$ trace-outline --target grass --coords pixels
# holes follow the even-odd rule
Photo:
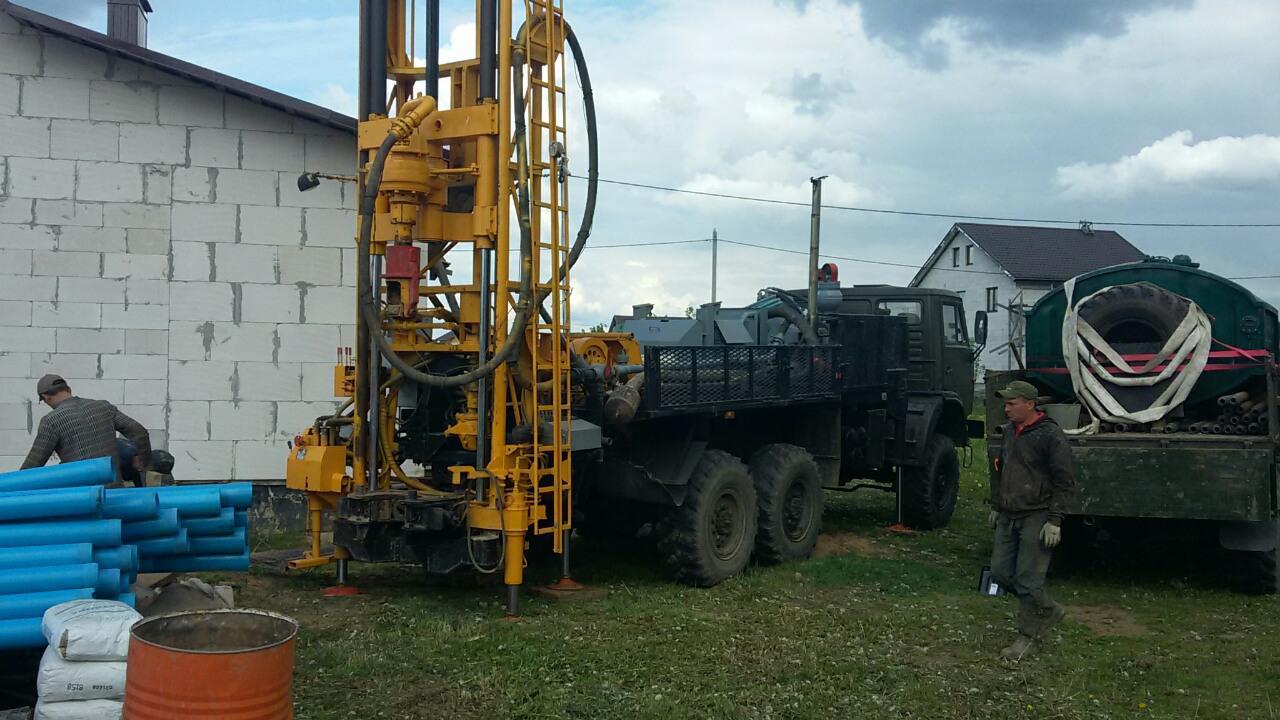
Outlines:
[[[712,589],[690,589],[665,580],[650,548],[574,545],[580,579],[610,591],[604,600],[561,604],[526,596],[520,621],[501,620],[501,588],[461,578],[431,578],[412,568],[352,564],[352,578],[365,594],[355,598],[325,599],[320,594],[332,572],[280,573],[259,569],[238,578],[240,604],[283,612],[300,620],[294,691],[298,718],[846,718],[1275,718],[1280,701],[1280,632],[1275,623],[1280,600],[1237,595],[1221,588],[1210,558],[1186,558],[1154,568],[1141,553],[1050,582],[1051,593],[1076,609],[1035,660],[1012,665],[994,658],[1013,637],[1013,600],[977,595],[975,582],[991,548],[983,503],[986,480],[977,464],[964,472],[960,504],[948,529],[914,536],[889,535],[880,529],[894,518],[892,496],[867,493],[828,496],[825,532],[855,534],[858,551],[776,567],[758,568]],[[553,578],[554,567],[532,566],[533,583]]]

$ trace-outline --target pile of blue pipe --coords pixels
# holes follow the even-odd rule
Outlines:
[[[111,489],[104,487],[117,479],[113,458],[101,458],[0,474],[0,649],[44,646],[40,625],[46,609],[68,600],[93,598],[117,600],[134,606],[136,600],[131,589],[139,573],[164,572],[243,571],[249,570],[248,515],[253,493],[250,483],[189,484],[174,486]]]

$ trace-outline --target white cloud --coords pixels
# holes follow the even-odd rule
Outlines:
[[[354,117],[357,111],[357,105],[355,97],[342,85],[330,83],[313,93],[310,100],[315,103],[335,111]]]
[[[1173,186],[1189,187],[1250,188],[1280,181],[1280,137],[1260,134],[1244,137],[1224,136],[1194,143],[1192,131],[1180,130],[1112,163],[1077,163],[1057,169],[1057,182],[1068,194],[1103,197],[1127,196],[1144,191],[1157,191]]]

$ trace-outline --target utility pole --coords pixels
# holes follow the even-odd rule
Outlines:
[[[718,254],[718,235],[717,230],[713,228],[711,243],[712,252],[711,267],[711,302],[715,303],[717,299],[717,276]]]
[[[828,176],[811,177],[812,193],[811,216],[810,260],[808,294],[808,316],[810,326],[816,333],[817,315],[817,289],[819,258],[820,219],[821,213],[821,191],[822,181]]]

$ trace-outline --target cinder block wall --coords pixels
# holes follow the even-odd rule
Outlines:
[[[347,174],[354,172],[354,136],[155,69],[120,59],[24,26],[0,10],[0,471],[18,467],[47,408],[35,400],[34,380],[48,371],[64,375],[78,395],[109,400],[150,428],[154,444],[174,452],[180,479],[282,479],[288,439],[333,405],[331,374],[337,347],[353,345],[349,323],[354,316],[354,189],[332,181],[306,193],[297,192],[296,177],[302,170]]]

